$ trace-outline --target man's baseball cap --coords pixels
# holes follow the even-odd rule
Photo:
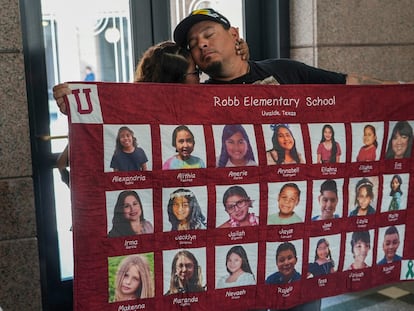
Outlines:
[[[211,21],[219,23],[223,25],[227,29],[231,27],[229,20],[221,14],[213,9],[209,8],[205,8],[203,9],[199,9],[193,11],[177,25],[174,31],[174,40],[178,45],[183,46],[187,46],[187,35],[192,26],[202,21]]]

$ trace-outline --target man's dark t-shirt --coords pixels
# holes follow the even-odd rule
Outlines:
[[[211,78],[204,82],[210,84],[252,84],[270,77],[272,77],[280,84],[346,84],[346,75],[344,74],[325,70],[313,67],[297,61],[286,59],[269,59],[261,61],[249,61],[249,72],[246,74],[233,80],[229,81],[216,80]]]

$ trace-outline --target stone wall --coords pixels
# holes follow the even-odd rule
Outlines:
[[[341,72],[365,74],[382,79],[414,81],[414,8],[412,0],[388,1],[384,0],[290,0],[291,10],[291,58],[297,59],[314,66]]]
[[[16,310],[41,310],[41,294],[39,265],[38,246],[36,234],[36,221],[34,199],[28,113],[26,94],[26,88],[19,6],[19,0],[0,0],[0,65],[0,307],[3,311]]]

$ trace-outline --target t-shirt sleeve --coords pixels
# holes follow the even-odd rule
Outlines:
[[[169,158],[164,162],[164,163],[162,167],[163,170],[167,170],[172,169],[172,164],[171,164],[175,157],[174,156]]]
[[[317,149],[317,154],[322,154],[323,151],[323,147],[322,143],[319,143]]]
[[[266,71],[270,72],[277,80],[280,84],[346,84],[346,74],[326,70],[310,66],[304,63],[288,59],[271,59],[260,62],[257,64]]]
[[[110,168],[117,169],[119,167],[118,162],[118,157],[114,154],[111,160],[110,167]]]
[[[342,153],[340,145],[337,141],[336,143],[337,147],[337,156],[340,156]]]
[[[145,152],[142,148],[138,147],[137,149],[139,154],[139,158],[141,159],[142,163],[144,163],[148,162],[148,159]]]

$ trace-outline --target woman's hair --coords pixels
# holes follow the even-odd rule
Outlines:
[[[369,247],[370,245],[370,235],[369,231],[358,231],[352,233],[351,241],[352,253],[354,253],[354,248],[355,244],[359,241],[366,243]]]
[[[201,269],[196,258],[193,253],[187,250],[181,250],[176,253],[173,259],[171,266],[171,271],[170,286],[168,294],[180,293],[185,292],[198,292],[206,290],[202,284],[202,274]],[[180,257],[185,257],[192,261],[194,268],[194,272],[192,276],[185,285],[183,284],[184,288],[180,287],[179,279],[176,274],[176,263]]]
[[[222,144],[221,151],[218,163],[218,167],[225,167],[229,159],[229,154],[228,156],[226,145],[225,143],[230,137],[239,132],[243,137],[243,138],[246,142],[248,147],[247,152],[244,158],[248,161],[255,161],[253,151],[246,131],[242,125],[238,124],[232,124],[230,125],[225,125],[223,129],[222,138]]]
[[[240,186],[231,186],[224,192],[223,197],[223,204],[225,208],[226,206],[226,202],[229,197],[236,195],[250,200],[250,198],[245,190],[245,189]]]
[[[371,201],[374,197],[373,188],[373,184],[370,180],[366,178],[363,178],[357,182],[355,189],[355,205],[358,205],[358,199],[357,201],[358,194],[361,188],[365,188],[367,191],[368,196],[371,198]]]
[[[126,300],[121,291],[121,288],[123,280],[130,267],[135,266],[139,274],[140,278],[140,284],[138,288],[135,293],[135,298],[147,298],[154,297],[154,286],[152,277],[148,262],[143,256],[136,254],[125,257],[122,261],[119,266],[116,274],[115,285],[115,301],[119,301]]]
[[[172,146],[175,147],[176,147],[176,140],[178,132],[183,131],[184,131],[188,132],[191,136],[193,140],[193,143],[195,143],[194,136],[190,129],[187,126],[183,125],[178,125],[174,130],[172,134]]]
[[[402,195],[401,187],[400,189],[402,183],[402,179],[400,175],[396,174],[391,178],[390,184],[391,190],[390,192],[390,196],[392,196],[396,193],[400,193]],[[397,180],[399,183],[398,188],[395,190],[393,189],[392,184],[394,179],[398,179]]]
[[[337,196],[337,185],[335,180],[331,179],[327,179],[321,184],[320,189],[320,193],[322,196],[324,191],[329,191],[334,192]]]
[[[324,243],[326,244],[328,249],[328,253],[327,257],[330,261],[331,260],[332,265],[334,266],[334,261],[333,261],[331,252],[329,246],[329,242],[324,238],[322,238],[318,240],[315,251],[315,262],[319,257],[317,253],[317,250],[320,245]]]
[[[369,128],[370,130],[371,128],[371,130],[376,137],[376,129],[373,125],[369,124],[368,124],[364,126],[364,133],[365,131],[365,130]],[[377,148],[378,146],[377,138],[376,140],[375,138],[373,145]]]
[[[124,131],[128,131],[132,137],[132,142],[134,147],[137,148],[138,145],[136,137],[135,138],[133,130],[126,126],[123,126],[119,128],[116,139],[116,143],[114,155],[123,150],[123,147],[120,140],[121,133]]]
[[[206,222],[205,224],[206,219],[201,210],[201,208],[194,193],[188,189],[180,188],[171,193],[167,209],[169,220],[172,225],[172,231],[178,230],[179,221],[174,214],[173,207],[174,199],[178,197],[183,197],[187,199],[190,207],[190,213],[188,221],[190,229],[197,229],[201,227],[206,227]]]
[[[296,141],[290,129],[287,124],[275,124],[277,125],[272,125],[271,128],[273,129],[272,142],[273,148],[269,151],[273,150],[276,151],[277,155],[277,164],[282,164],[285,160],[285,149],[279,145],[278,136],[279,129],[283,128],[289,131],[290,134],[294,142],[294,144],[290,152],[291,157],[295,160],[296,163],[299,163],[300,161],[296,146]]]
[[[392,148],[392,140],[395,139],[396,135],[398,134],[402,136],[407,136],[408,138],[408,145],[403,157],[405,158],[409,158],[411,156],[411,152],[413,144],[413,129],[410,124],[406,121],[398,121],[395,125],[393,129],[391,137],[388,143],[388,145],[385,157],[387,159],[392,159],[396,156]]]
[[[134,82],[145,82],[168,83],[184,83],[186,74],[189,67],[189,60],[190,54],[188,50],[179,46],[175,43],[170,41],[164,41],[146,50],[139,61],[135,74]]]
[[[295,246],[290,242],[282,242],[278,247],[276,251],[276,263],[278,258],[278,257],[282,251],[291,250],[293,253],[295,258],[297,258],[297,254]]]
[[[141,200],[139,196],[135,191],[131,190],[127,190],[121,192],[118,197],[117,201],[114,208],[114,213],[112,221],[113,226],[110,232],[116,232],[116,236],[124,236],[133,235],[137,234],[133,231],[129,220],[125,219],[124,214],[124,202],[126,197],[131,196],[135,197],[139,204],[141,209],[141,214],[140,219],[141,223],[145,221],[144,215],[144,211],[143,209]]]
[[[245,250],[242,246],[238,245],[235,246],[234,246],[227,252],[226,259],[226,268],[229,274],[233,274],[232,273],[229,269],[228,270],[227,263],[231,254],[233,253],[239,256],[242,260],[242,264],[241,269],[245,272],[249,273],[253,275],[253,273],[250,266],[246,251]]]

